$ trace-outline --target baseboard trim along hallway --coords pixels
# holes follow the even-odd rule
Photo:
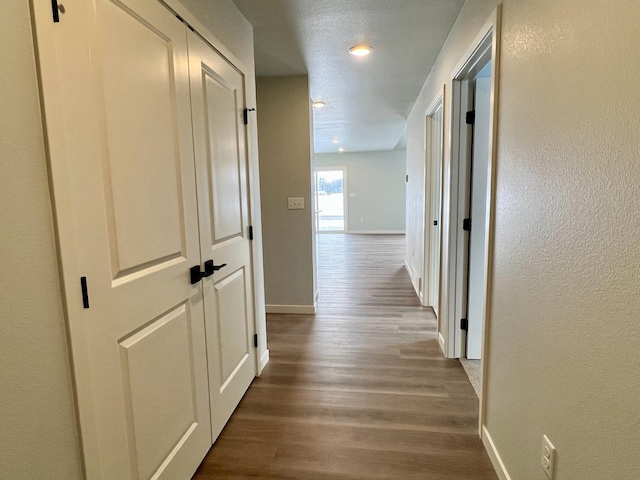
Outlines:
[[[317,314],[268,314],[267,334],[270,359],[259,378],[255,379],[227,425],[194,476],[195,480],[250,479],[323,480],[497,480],[496,472],[478,434],[478,399],[458,360],[445,358],[439,348],[434,310],[420,305],[404,266],[404,235],[339,235],[318,235],[318,285],[320,291]]]
[[[266,313],[281,314],[316,314],[316,305],[266,305]]]

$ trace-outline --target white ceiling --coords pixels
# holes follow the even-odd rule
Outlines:
[[[406,119],[456,19],[465,0],[233,0],[254,28],[256,71],[258,76],[309,75],[311,99],[326,102],[325,108],[314,110],[315,153],[335,152],[342,145],[346,152],[404,149]],[[347,49],[357,44],[373,45],[373,53],[367,57],[359,58],[350,55]],[[331,143],[336,137],[341,143]]]

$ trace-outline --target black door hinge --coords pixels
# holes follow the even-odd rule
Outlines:
[[[51,0],[52,9],[53,21],[54,23],[58,23],[60,21],[59,16],[59,8],[58,1],[56,0]]]
[[[469,218],[465,218],[463,221],[463,230],[466,231],[471,231],[471,219]]]
[[[248,112],[257,110],[254,108],[245,108],[243,112],[244,124],[247,125],[248,125]]]
[[[475,110],[471,110],[473,111],[468,111],[466,114],[466,118],[465,120],[467,125],[473,125],[475,121]]]
[[[258,335],[256,334],[254,334],[254,347],[257,348],[258,346]]]
[[[468,320],[467,318],[463,318],[462,320],[461,318],[460,324],[461,330],[467,331],[468,329]]]
[[[248,228],[249,240],[253,240],[254,239],[253,226],[249,226]]]
[[[405,177],[405,182],[407,182],[408,184],[409,177],[407,174]]]
[[[89,307],[89,300],[88,293],[87,280],[85,276],[84,276],[80,278],[82,296],[83,306],[86,309],[90,308]]]

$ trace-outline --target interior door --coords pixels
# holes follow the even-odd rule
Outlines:
[[[67,302],[87,476],[91,479],[182,479],[191,477],[211,444],[204,319],[201,286],[189,282],[189,268],[200,263],[187,56],[186,27],[157,2],[144,0],[88,0],[65,3],[65,12],[48,40],[55,43],[56,59],[46,58],[44,62],[56,61],[57,79],[43,75],[43,83],[58,85],[59,101],[60,113],[46,120],[61,122],[64,134],[49,139],[56,179],[65,168],[67,178],[54,185],[66,287],[74,300],[81,287],[80,275],[86,280],[86,303]]]
[[[470,215],[471,221],[471,230],[469,238],[468,285],[468,328],[466,340],[466,359],[480,359],[482,350],[484,305],[485,255],[486,227],[487,189],[489,156],[490,97],[491,77],[481,77],[475,79],[475,91],[474,98],[475,120],[473,126],[473,142]]]
[[[216,266],[216,272],[203,280],[212,424],[212,435],[215,440],[228,420],[256,374],[256,363],[253,336],[255,331],[252,281],[252,265],[249,225],[247,167],[245,131],[243,112],[245,105],[243,76],[221,56],[196,35],[189,31],[189,50],[193,124],[196,165],[201,250],[203,261],[212,260]]]
[[[431,117],[430,125],[431,153],[431,215],[432,223],[430,233],[429,289],[429,303],[432,307],[438,316],[439,308],[440,268],[441,214],[442,180],[442,142],[443,138],[442,129],[442,106],[441,104]]]

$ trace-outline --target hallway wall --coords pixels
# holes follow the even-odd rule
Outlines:
[[[0,237],[0,271],[3,277],[0,292],[0,477],[10,479],[60,478],[78,480],[82,478],[82,473],[64,318],[60,287],[51,203],[30,20],[29,3],[22,0],[4,1],[0,30],[0,163],[0,215],[2,230]]]
[[[275,313],[313,313],[315,302],[315,281],[313,219],[314,210],[311,185],[312,178],[311,159],[313,146],[308,76],[284,76],[280,77],[261,77],[257,79],[257,96],[258,138],[260,153],[261,190],[264,239],[265,285],[267,311]],[[304,197],[304,210],[288,210],[287,201],[289,197]]]
[[[604,3],[573,0],[504,0],[502,27],[494,256],[486,385],[486,427],[512,479],[547,480],[540,465],[543,434],[547,434],[557,449],[555,480],[634,479],[640,477],[640,434],[637,401],[640,396],[640,322],[636,319],[639,308],[640,249],[637,242],[640,229],[640,164],[637,74],[640,70],[640,25],[640,3],[616,0]],[[451,118],[450,80],[454,68],[498,2],[491,0],[468,0],[409,118],[408,159],[409,174],[420,169],[423,161],[424,111],[442,86],[446,84],[445,138],[449,138]],[[450,146],[446,144],[445,173],[449,168]],[[409,189],[423,188],[417,181]],[[418,221],[411,228],[422,229]]]

